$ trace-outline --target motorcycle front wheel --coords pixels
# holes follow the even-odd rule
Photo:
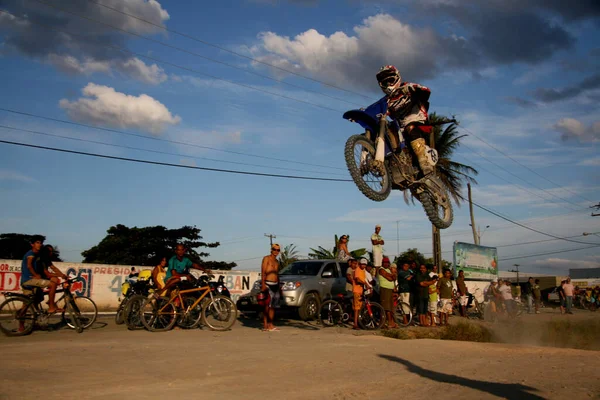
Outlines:
[[[345,147],[345,158],[347,166],[351,176],[359,190],[368,198],[374,201],[384,201],[389,195],[391,191],[391,177],[385,161],[380,171],[372,167],[375,160],[375,147],[374,143],[363,135],[354,135],[347,139]]]
[[[445,229],[451,226],[453,219],[453,208],[446,190],[445,190],[437,177],[433,178],[430,180],[435,180],[435,183],[427,184],[427,188],[419,193],[413,193],[421,203],[431,223],[439,229]]]

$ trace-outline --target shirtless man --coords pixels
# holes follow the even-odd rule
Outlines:
[[[263,318],[263,331],[278,331],[280,330],[273,325],[275,310],[274,309],[279,307],[280,296],[279,271],[279,263],[277,259],[280,252],[280,248],[279,244],[273,244],[271,247],[271,253],[263,258],[261,268],[261,291],[264,292],[268,291],[270,299],[268,303],[265,306]]]

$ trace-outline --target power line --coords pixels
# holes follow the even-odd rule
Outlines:
[[[255,164],[231,161],[195,156],[156,150],[144,149],[131,146],[115,144],[92,140],[72,137],[25,129],[8,126],[0,124],[0,128],[18,131],[45,136],[71,140],[80,142],[97,144],[112,147],[152,153],[196,159],[214,162],[219,162],[240,165],[250,166],[262,168],[275,168],[283,170],[299,172],[304,172],[320,174],[329,174],[333,175],[346,176],[345,174],[341,174],[329,172],[311,171],[281,167],[277,167]]]
[[[478,135],[464,127],[461,126],[459,127],[472,135],[477,139],[506,157],[522,167],[561,189],[570,193],[587,201],[593,201],[577,193],[571,191],[565,188],[563,188],[558,184],[547,178],[531,168],[515,159],[514,158],[487,141],[480,137]]]
[[[568,252],[584,250],[593,248],[600,247],[600,245],[594,245],[592,246],[584,247],[573,249],[563,250],[551,252],[542,253],[527,255],[513,257],[501,259],[498,260],[500,261],[506,261],[524,258],[534,257],[541,256],[556,254],[564,253]]]
[[[114,156],[103,155],[99,154],[42,146],[23,143],[4,140],[0,140],[0,143],[2,143],[25,147],[41,149],[59,152],[109,159],[164,166],[219,172],[246,175],[306,180],[342,182],[353,182],[349,179],[324,178],[301,176],[261,173],[245,171],[220,169],[203,167],[191,166],[161,162]],[[528,230],[550,237],[557,239],[575,243],[593,245],[600,245],[595,243],[577,241],[566,238],[564,238],[541,231],[520,223],[478,204],[473,202],[474,205],[481,209],[498,217]],[[463,196],[459,196],[464,200]]]
[[[229,170],[185,165],[154,161],[145,160],[123,157],[112,156],[86,152],[64,149],[23,143],[4,140],[0,140],[1,143],[25,147],[34,148],[58,152],[74,154],[94,157],[139,163],[190,169],[209,171],[235,174],[246,175],[281,178],[320,181],[343,182],[352,182],[352,180],[346,179],[323,178],[315,177],[288,175],[272,174],[234,170]]]
[[[566,203],[572,204],[580,208],[582,207],[578,204],[572,202],[554,194],[538,186],[513,173],[499,164],[496,163],[467,145],[463,143],[460,145],[467,148],[480,157],[484,159],[516,178],[535,188],[544,192],[550,196],[555,197],[561,200]],[[538,197],[539,197],[545,201],[549,201],[556,204],[560,204],[550,199],[545,198],[538,194],[525,188],[521,188],[524,190]],[[560,205],[563,207],[573,210],[573,209],[564,205]],[[520,186],[513,183],[510,183],[518,187]],[[497,177],[499,176],[493,173],[492,174]]]
[[[517,188],[533,195],[540,198],[545,201],[548,201],[570,210],[575,211],[574,209],[564,204],[559,203],[554,200],[546,198],[535,192],[523,186],[517,184],[508,180],[497,174],[474,162],[463,155],[461,155],[466,161],[475,166],[479,169],[481,169],[488,173]],[[489,162],[504,170],[510,174],[520,179],[520,177],[511,173],[510,171],[506,170],[498,164],[488,159],[484,156],[476,152],[465,144],[461,144],[461,146],[464,146],[472,150],[476,154],[482,158],[486,159]]]
[[[98,43],[99,46],[115,49],[124,53],[151,60],[157,63],[167,65],[190,72],[208,77],[212,79],[253,90],[278,97],[309,105],[329,111],[332,111],[337,113],[341,113],[344,111],[332,108],[289,96],[263,89],[250,85],[233,81],[197,70],[179,65],[171,62],[162,60],[158,58],[139,53],[134,52],[122,47],[108,44]],[[0,8],[0,12],[4,13],[36,25],[42,26],[50,30],[68,34],[68,35],[84,37],[83,35],[60,29],[41,23],[22,18]],[[64,10],[63,12],[73,14]],[[76,13],[72,15],[78,16]]]
[[[333,169],[346,170],[343,168],[330,166],[283,159],[229,150],[226,150],[208,146],[200,145],[174,140],[160,138],[139,134],[132,133],[118,130],[79,123],[66,120],[49,117],[0,107],[0,111],[2,111],[25,116],[76,126],[113,133],[134,137],[150,140],[163,142],[210,150],[226,153],[251,157],[275,161],[282,162]]]
[[[305,88],[295,84],[250,70],[244,68],[236,65],[205,56],[195,52],[166,43],[140,34],[135,33],[101,21],[79,14],[74,13],[64,8],[58,7],[56,5],[39,0],[33,0],[39,3],[45,5],[80,18],[88,20],[97,24],[106,26],[129,35],[139,38],[191,55],[219,64],[243,71],[243,72],[286,85],[309,92],[313,93],[335,100],[347,103],[349,104],[361,106],[361,104],[356,103],[320,92],[315,90]]]
[[[342,91],[360,96],[364,98],[376,100],[376,99],[357,92],[352,91],[348,89],[342,88],[332,84],[284,68],[231,50],[226,48],[190,35],[159,25],[135,15],[117,9],[93,0],[87,0],[90,2],[99,6],[109,9],[113,11],[132,18],[168,32],[193,40],[197,42],[246,59],[296,76]]]

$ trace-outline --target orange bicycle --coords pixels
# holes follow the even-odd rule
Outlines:
[[[237,309],[234,302],[226,296],[214,294],[214,288],[207,284],[210,277],[204,276],[189,285],[186,277],[181,277],[183,284],[188,284],[188,288],[175,287],[171,292],[169,297],[158,297],[151,295],[144,299],[140,306],[139,313],[140,319],[145,328],[153,332],[169,331],[177,323],[180,327],[189,329],[197,327],[200,321],[212,330],[223,331],[230,329],[235,323],[237,316]]]

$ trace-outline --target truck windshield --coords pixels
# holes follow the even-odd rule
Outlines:
[[[305,262],[299,261],[301,262],[295,262],[287,266],[279,272],[280,275],[303,275],[316,276],[319,272],[323,263],[317,262]]]

